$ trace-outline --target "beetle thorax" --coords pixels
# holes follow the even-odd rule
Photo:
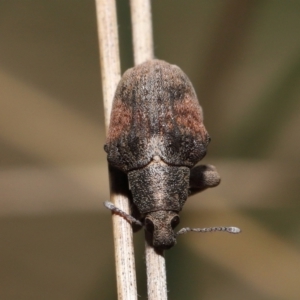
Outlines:
[[[154,156],[150,164],[149,164],[143,168],[129,172],[128,177],[130,189],[132,193],[134,203],[142,214],[157,211],[172,211],[179,212],[187,199],[188,193],[190,170],[188,167],[176,166],[170,166],[163,162],[158,156]]]

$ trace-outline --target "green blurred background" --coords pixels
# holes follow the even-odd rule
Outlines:
[[[227,0],[201,1],[157,0],[152,2],[155,50],[156,57],[178,65],[184,70],[193,82],[205,114],[205,124],[212,138],[205,162],[216,165],[222,177],[222,185],[191,198],[185,205],[181,225],[199,227],[233,225],[241,227],[244,232],[238,236],[221,233],[200,235],[190,234],[179,237],[177,246],[166,253],[169,299],[257,299],[300,299],[300,208],[298,198],[300,187],[299,159],[300,133],[300,0]],[[94,1],[56,0],[1,0],[0,5],[0,265],[0,299],[87,300],[116,299],[115,271],[111,222],[110,213],[104,209],[102,203],[109,198],[106,159],[103,146],[105,140],[98,44]],[[133,65],[128,1],[118,0],[118,9],[122,72]],[[143,233],[136,233],[135,236],[139,299],[146,299]]]

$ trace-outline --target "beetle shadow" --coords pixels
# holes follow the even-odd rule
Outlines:
[[[128,184],[128,178],[126,174],[120,170],[110,165],[109,164],[109,169],[110,185],[111,191],[113,194],[122,195],[127,198],[129,199],[131,211],[131,216],[140,221],[143,223],[143,218],[136,206],[133,202],[133,198]],[[134,233],[142,229],[142,226],[140,226],[136,224],[132,224],[132,228]]]

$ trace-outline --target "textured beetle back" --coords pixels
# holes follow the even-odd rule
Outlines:
[[[208,141],[208,135],[203,124],[202,111],[191,83],[187,77],[180,68],[159,60],[151,60],[126,71],[123,76],[117,88],[113,104],[110,127],[105,149],[108,154],[108,161],[113,165],[126,172],[146,166],[154,156],[158,156],[166,163],[170,165],[193,167],[205,154]]]
[[[158,163],[151,163],[147,167],[132,171],[128,173],[129,186],[133,196],[133,201],[140,213],[144,214],[149,212],[158,211],[168,211],[168,210],[180,212],[188,196],[188,192],[190,171],[188,167],[179,167],[169,166]]]

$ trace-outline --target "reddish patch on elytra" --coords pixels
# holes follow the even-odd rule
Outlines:
[[[200,107],[196,98],[191,97],[191,95],[186,95],[184,99],[182,100],[176,101],[174,104],[174,109],[176,113],[176,123],[189,131],[194,134],[201,134],[202,137],[204,137],[206,133],[206,130],[203,124],[203,119],[201,107]]]
[[[132,117],[132,115],[131,111],[120,98],[115,98],[114,100],[111,117],[108,135],[107,142],[110,142],[116,139],[118,139],[122,132],[127,131],[129,128]]]

